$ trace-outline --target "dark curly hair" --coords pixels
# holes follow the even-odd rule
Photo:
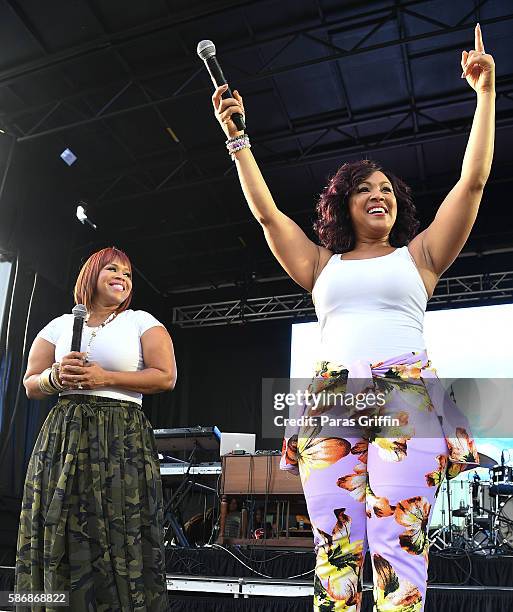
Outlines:
[[[352,250],[355,244],[355,236],[348,205],[350,195],[354,192],[358,185],[376,171],[382,171],[391,183],[397,203],[397,216],[389,237],[391,246],[400,247],[405,246],[416,234],[420,224],[416,217],[416,210],[412,200],[410,187],[392,174],[385,170],[377,163],[371,160],[359,160],[354,162],[344,163],[330,180],[321,194],[316,207],[318,218],[314,225],[314,229],[322,245],[335,253],[342,253]]]

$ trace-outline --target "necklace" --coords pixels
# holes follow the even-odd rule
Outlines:
[[[118,312],[113,312],[99,325],[92,329],[91,335],[87,344],[85,352],[86,353],[85,360],[88,361],[90,353],[91,346],[95,338],[101,329],[113,320],[116,316]],[[89,312],[85,319],[86,324],[91,316]]]

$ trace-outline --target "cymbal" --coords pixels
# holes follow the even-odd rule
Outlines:
[[[479,452],[478,452],[480,463],[480,465],[475,467],[488,468],[492,468],[498,465],[498,462],[487,455],[483,453]]]
[[[461,472],[453,479],[455,480],[459,478],[459,477],[463,477],[470,480],[471,478],[470,474],[472,470],[481,469],[479,468],[489,469],[494,467],[498,465],[498,462],[489,456],[483,453],[478,452],[480,463],[479,465],[472,466],[468,466],[467,469]]]

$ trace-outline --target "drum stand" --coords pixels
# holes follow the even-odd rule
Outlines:
[[[432,532],[429,541],[429,546],[441,550],[448,548],[459,548],[479,554],[494,555],[512,553],[513,549],[513,469],[507,466],[497,466],[492,459],[480,453],[481,467],[490,467],[490,481],[482,481],[476,473],[472,482],[468,482],[469,504],[460,501],[460,508],[452,511],[453,493],[450,480],[445,479],[440,488],[441,502],[441,527]],[[462,533],[453,522],[453,516],[465,520]],[[461,487],[463,492],[463,481]]]
[[[471,508],[470,517],[470,530],[469,537],[471,538],[472,550],[485,552],[488,550],[492,554],[497,554],[505,546],[511,549],[511,543],[508,543],[505,537],[500,535],[500,525],[507,524],[513,533],[513,520],[502,515],[501,509],[511,497],[505,496],[495,495],[493,501],[493,509],[489,509],[478,504],[473,504]],[[489,534],[488,537],[489,545],[483,546],[481,542],[476,546],[475,536],[481,532],[479,530],[475,531],[474,528],[476,524],[474,520],[474,513],[478,513],[488,514],[488,522],[487,529]]]
[[[446,481],[446,483],[441,485],[441,492],[442,506],[441,510],[442,520],[442,526],[432,533],[429,539],[429,548],[434,547],[440,550],[447,548],[452,545],[452,527],[449,520],[449,527],[446,522],[445,498],[446,499],[445,493],[447,490],[447,499],[449,500],[450,497],[449,488]],[[447,533],[449,533],[449,542],[446,538]],[[449,502],[449,508],[450,506],[450,500]]]
[[[449,517],[448,526],[449,543],[452,547],[453,543],[453,530],[452,519],[451,498],[450,485],[450,481],[447,481],[447,495],[448,517]]]
[[[497,496],[497,501],[495,502],[495,506],[494,510],[489,510],[479,506],[479,510],[483,511],[490,515],[490,532],[492,536],[492,541],[494,545],[498,547],[503,543],[498,541],[499,537],[499,524],[506,524],[513,528],[513,520],[506,518],[508,517],[501,516],[500,507],[499,508],[496,506],[500,506],[499,496]]]
[[[501,545],[498,541],[498,532],[496,528],[496,521],[499,515],[496,511],[496,509],[492,510],[479,506],[475,506],[475,509],[488,515],[488,526],[484,533],[489,532],[485,541],[481,542],[476,541],[476,536],[483,533],[481,530],[474,531],[474,525],[477,525],[474,521],[474,512],[470,512],[470,537],[471,551],[488,553],[491,554],[496,554]],[[484,545],[482,544],[487,540],[488,544]]]

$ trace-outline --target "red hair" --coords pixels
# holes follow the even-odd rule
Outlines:
[[[131,263],[127,255],[122,251],[114,247],[108,247],[94,253],[87,260],[82,267],[78,276],[74,289],[74,296],[75,304],[84,304],[88,311],[91,310],[97,286],[97,283],[100,272],[106,265],[113,262],[117,259],[124,265],[132,269]],[[120,305],[116,310],[119,314],[129,307],[132,297],[132,290],[129,295]]]

